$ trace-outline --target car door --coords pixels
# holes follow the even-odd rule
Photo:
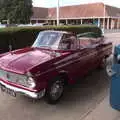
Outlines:
[[[95,68],[99,65],[98,58],[99,57],[98,52],[96,49],[96,47],[99,45],[95,44],[91,44],[88,48],[90,53],[89,53],[91,57],[90,60],[90,69],[94,69]]]
[[[101,64],[102,59],[104,58],[105,54],[107,51],[104,50],[105,48],[104,44],[97,44],[96,49],[97,53],[97,57],[96,58],[99,64],[100,62]]]
[[[68,72],[69,76],[74,79],[75,76],[77,76],[78,70],[78,66],[77,61],[79,58],[79,51],[77,49],[73,49],[75,48],[74,44],[75,46],[75,41],[76,39],[74,35],[70,34],[64,34],[61,40],[59,47],[59,49],[62,49],[64,53],[69,53],[67,57],[63,59],[65,66],[62,68],[60,68]]]
[[[79,75],[82,76],[84,75],[91,70],[94,69],[96,64],[95,65],[96,61],[97,51],[96,50],[96,46],[92,46],[90,41],[88,40],[90,39],[81,38],[84,40],[80,42],[80,49],[78,49],[78,58],[79,56],[78,63],[75,65],[77,66],[79,71]]]
[[[78,68],[78,72],[79,76],[83,76],[88,73],[88,70],[89,72],[92,68],[92,63],[91,65],[92,61],[93,55],[91,48],[85,48],[79,51],[79,57],[78,55],[79,59],[77,60],[79,60],[77,65],[76,65]]]
[[[92,53],[91,55],[92,49],[93,48],[83,47],[85,48],[80,48],[79,43],[80,42],[76,39],[74,39],[74,42],[71,48],[72,51],[71,52],[72,61],[71,59],[72,63],[73,64],[71,64],[73,72],[71,73],[75,76],[74,77],[82,76],[88,72],[88,71],[91,67],[90,68],[91,64],[90,62],[91,62]]]

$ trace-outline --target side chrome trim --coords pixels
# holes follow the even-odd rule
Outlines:
[[[30,97],[35,99],[39,99],[45,95],[45,89],[44,89],[41,91],[37,93],[38,92],[33,92],[26,90],[20,88],[14,87],[5,83],[1,81],[0,80],[0,84],[1,84],[7,88],[12,90],[16,92],[17,93],[23,94]]]

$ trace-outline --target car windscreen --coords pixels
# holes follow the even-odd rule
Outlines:
[[[44,48],[57,49],[58,47],[61,36],[62,36],[61,33],[57,32],[40,32],[37,38],[32,47],[36,47],[40,48],[43,47]]]

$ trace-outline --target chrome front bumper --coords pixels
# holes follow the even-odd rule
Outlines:
[[[4,86],[6,86],[4,87],[14,91],[17,95],[17,93],[20,94],[24,94],[26,96],[30,97],[34,99],[38,99],[42,98],[45,94],[45,89],[44,89],[37,93],[38,92],[33,92],[19,88],[9,85],[1,81],[0,80],[0,84]]]

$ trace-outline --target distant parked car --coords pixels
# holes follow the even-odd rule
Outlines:
[[[34,25],[31,24],[21,24],[17,25],[17,27],[30,27]]]
[[[6,27],[17,27],[17,24],[6,24]]]
[[[31,26],[43,26],[43,24],[41,23],[36,23]]]
[[[33,24],[33,26],[45,26],[49,24],[47,23],[37,23]]]
[[[107,58],[112,52],[112,43],[109,43],[103,40],[102,43],[100,38],[97,42],[94,41],[98,39],[93,39],[83,36],[85,37],[79,37],[79,39],[78,40],[76,35],[70,32],[58,31],[43,31],[41,32],[40,32],[36,40],[32,46],[33,47],[7,52],[9,53],[1,54],[0,57],[0,87],[2,91],[7,93],[15,97],[17,93],[23,94],[30,97],[35,99],[39,99],[44,96],[45,96],[46,101],[51,104],[54,104],[59,101],[62,96],[64,92],[65,85],[72,84],[76,83],[75,82],[76,78],[81,77],[85,75],[90,71],[96,68],[104,65]]]
[[[37,23],[33,24],[19,24],[18,27],[31,27],[40,26],[44,26],[49,24],[47,23]]]

